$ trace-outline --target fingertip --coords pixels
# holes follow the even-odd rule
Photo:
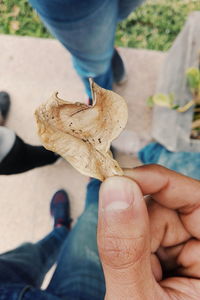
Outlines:
[[[100,190],[100,208],[104,210],[106,209],[108,210],[125,209],[132,204],[137,198],[141,198],[142,196],[139,186],[132,180],[123,176],[114,176],[106,179],[102,184]]]

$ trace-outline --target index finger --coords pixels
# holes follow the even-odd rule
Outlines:
[[[144,165],[144,166],[133,168],[135,169],[124,169],[125,176],[129,177],[138,183],[144,195],[151,194],[155,200],[166,207],[173,209],[178,209],[180,213],[187,214],[191,213],[195,209],[200,206],[200,181],[196,180],[180,174],[176,172],[163,167],[159,165]]]

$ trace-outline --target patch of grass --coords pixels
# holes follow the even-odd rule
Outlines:
[[[140,48],[144,48],[164,51],[169,49],[173,42],[176,37],[181,30],[188,16],[191,12],[196,10],[200,10],[200,0],[150,0],[133,12],[128,18],[120,23],[116,35],[116,43],[120,46]]]
[[[7,34],[13,34],[26,36],[43,37],[47,38],[51,36],[43,25],[35,11],[32,9],[27,0],[0,0],[0,33]]]
[[[148,0],[134,12],[125,20],[121,22],[118,26],[116,34],[116,44],[120,46],[151,49],[164,51],[170,48],[173,41],[181,29],[188,15],[195,10],[200,10],[200,0]],[[38,16],[30,6],[27,0],[0,0],[0,33],[9,34],[25,35],[39,37],[43,37],[47,38],[51,36],[42,24]]]

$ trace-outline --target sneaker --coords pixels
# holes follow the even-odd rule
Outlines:
[[[127,78],[125,67],[122,59],[115,47],[114,51],[111,64],[112,64],[113,78],[114,83],[118,85],[121,85],[126,82]]]
[[[54,219],[54,227],[64,226],[70,229],[72,220],[70,216],[70,204],[68,195],[65,190],[58,190],[53,196],[51,201],[50,208],[51,215]]]
[[[3,125],[7,117],[10,107],[10,97],[8,93],[3,91],[1,91],[0,94],[0,125]]]

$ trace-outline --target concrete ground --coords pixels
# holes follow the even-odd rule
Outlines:
[[[0,90],[5,90],[10,93],[12,101],[11,109],[6,126],[12,129],[28,143],[39,144],[34,121],[33,114],[36,107],[51,95],[53,91],[58,91],[61,98],[76,101],[85,101],[86,97],[83,86],[71,65],[70,54],[55,40],[0,35]],[[81,175],[66,162],[61,159],[54,165],[40,168],[19,175],[5,176],[0,176],[0,188],[1,192],[0,207],[0,252],[8,250],[25,241],[37,241],[50,231],[52,227],[52,221],[49,214],[49,203],[52,195],[58,188],[64,188],[69,192],[73,218],[76,219],[83,209],[85,189],[88,178]],[[128,81],[123,85],[114,89],[127,100],[129,109],[129,119],[127,129],[150,137],[151,119],[151,111],[146,106],[145,100],[149,95],[153,94],[160,68],[166,54],[153,51],[129,49],[118,49],[126,62]],[[127,166],[132,167],[139,163],[135,158],[121,155],[120,159],[122,167]]]

